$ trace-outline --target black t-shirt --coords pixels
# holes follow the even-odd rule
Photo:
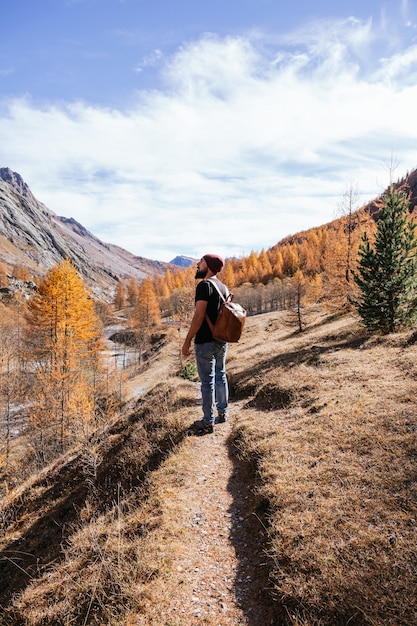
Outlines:
[[[216,284],[226,299],[227,292],[226,288],[220,280],[214,277],[209,280],[203,280],[199,283],[197,285],[196,289],[195,302],[200,300],[207,301],[207,307],[206,311],[209,318],[213,324],[216,322],[217,316],[222,302],[218,291],[210,281],[216,281]],[[205,318],[195,337],[195,343],[200,344],[214,341],[209,327]]]

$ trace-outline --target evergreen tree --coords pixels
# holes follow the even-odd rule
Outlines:
[[[391,186],[390,190],[383,198],[384,203],[380,213],[373,246],[366,234],[363,235],[359,250],[358,271],[354,273],[354,279],[361,292],[361,297],[353,302],[367,330],[385,333],[395,332],[399,327],[411,324],[417,317],[417,288],[416,265],[417,242],[415,234],[415,221],[408,218],[409,201],[406,193]]]

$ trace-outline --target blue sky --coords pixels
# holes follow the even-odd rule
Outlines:
[[[333,220],[348,188],[355,187],[362,204],[379,194],[394,179],[417,167],[417,4],[411,0],[99,0],[16,0],[4,4],[0,26],[0,167],[9,167],[21,174],[39,200],[59,215],[75,218],[103,241],[114,243],[144,257],[168,261],[179,253],[197,258],[209,251],[237,257],[272,246],[284,236]]]

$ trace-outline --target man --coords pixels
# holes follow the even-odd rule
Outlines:
[[[207,314],[212,323],[215,324],[222,300],[218,291],[226,298],[228,293],[226,286],[215,276],[223,268],[224,262],[222,258],[213,254],[205,254],[197,264],[196,279],[205,279],[197,284],[195,298],[195,312],[182,348],[182,353],[185,357],[190,355],[191,340],[195,337],[195,352],[197,369],[201,384],[203,419],[196,421],[194,425],[198,434],[213,433],[215,420],[215,408],[217,408],[218,415],[217,422],[225,422],[227,418],[228,404],[228,385],[225,368],[227,344],[214,340],[208,324],[205,318]]]

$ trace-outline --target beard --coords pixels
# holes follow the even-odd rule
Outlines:
[[[207,267],[205,270],[197,270],[196,274],[195,275],[195,279],[201,279],[206,277],[208,271]]]

